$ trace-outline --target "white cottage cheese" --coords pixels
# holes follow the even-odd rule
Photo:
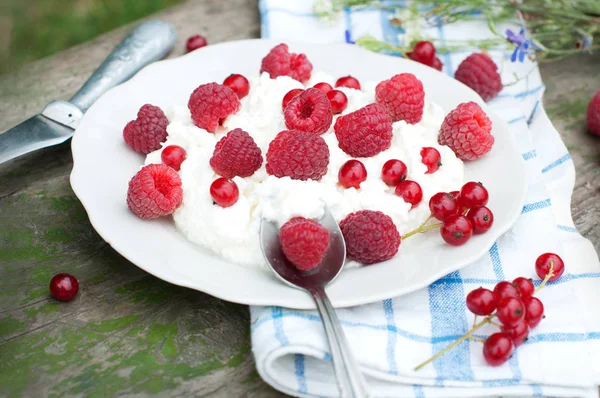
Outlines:
[[[270,142],[278,133],[286,128],[281,108],[281,100],[289,90],[304,87],[301,83],[287,77],[271,79],[266,73],[252,80],[250,94],[241,101],[241,110],[227,119],[222,129],[213,135],[195,126],[186,107],[174,108],[167,115],[170,121],[167,141],[162,145],[181,145],[188,153],[180,171],[184,194],[183,202],[173,215],[176,226],[190,241],[204,247],[233,262],[248,266],[264,266],[259,240],[259,230],[261,217],[277,221],[281,225],[293,216],[320,218],[326,204],[338,222],[349,213],[363,209],[380,210],[392,218],[402,235],[420,224],[429,216],[428,201],[437,192],[454,190],[463,185],[463,164],[450,149],[437,143],[438,133],[444,114],[440,107],[426,100],[424,114],[420,123],[411,126],[403,121],[394,123],[392,147],[374,157],[360,159],[366,167],[368,176],[359,189],[343,189],[337,185],[339,168],[351,157],[339,149],[333,129],[335,118],[328,132],[322,135],[329,147],[330,157],[328,172],[320,181],[302,181],[270,176],[266,173],[265,164],[250,178],[233,178],[240,191],[239,201],[231,207],[223,208],[213,204],[209,191],[210,184],[218,177],[208,164],[216,143],[227,132],[238,127],[248,132],[260,147],[264,158]],[[423,201],[413,209],[393,192],[380,178],[382,165],[389,159],[401,159],[407,166],[409,179],[417,181],[423,189]],[[344,113],[352,112],[374,101],[374,83],[366,83],[362,91],[342,88],[348,98],[348,108]],[[443,165],[434,174],[425,174],[427,167],[421,162],[420,149],[427,146],[436,148],[440,152]],[[306,86],[323,81],[333,84],[333,78],[317,71]],[[147,155],[146,164],[161,162],[159,150]]]

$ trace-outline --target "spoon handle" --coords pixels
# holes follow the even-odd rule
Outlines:
[[[323,288],[319,288],[311,289],[310,292],[314,299],[323,322],[326,334],[330,347],[335,373],[342,397],[362,398],[368,396],[363,376],[355,359],[351,351],[340,322],[334,309]]]

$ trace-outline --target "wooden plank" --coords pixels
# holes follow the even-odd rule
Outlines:
[[[247,308],[218,300],[198,292],[170,285],[147,274],[120,257],[94,232],[81,205],[70,189],[68,178],[72,165],[69,145],[65,144],[37,152],[0,166],[0,396],[88,395],[93,396],[132,395],[181,395],[266,397],[282,396],[263,383],[256,373],[250,351]],[[578,174],[573,199],[573,213],[578,229],[600,249],[598,154],[598,139],[585,133],[583,121],[587,101],[600,86],[600,57],[584,56],[542,66],[542,73],[548,87],[545,102],[550,115],[570,149]],[[127,26],[90,42],[29,65],[14,74],[0,77],[0,132],[40,110],[51,99],[68,99],[131,27]],[[194,33],[204,34],[211,43],[259,36],[259,22],[256,0],[211,1],[190,1],[156,15],[176,26],[180,38],[171,57],[183,54],[185,38]],[[48,296],[47,285],[51,276],[58,272],[72,272],[81,281],[81,294],[72,303],[57,303]]]

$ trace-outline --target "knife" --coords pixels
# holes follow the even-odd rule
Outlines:
[[[164,57],[174,46],[176,39],[175,29],[168,23],[158,20],[151,20],[140,25],[133,29],[113,51],[73,97],[68,101],[53,101],[48,104],[41,113],[0,134],[0,164],[27,153],[43,148],[59,144],[71,138],[85,111],[107,90],[127,80],[145,66]]]

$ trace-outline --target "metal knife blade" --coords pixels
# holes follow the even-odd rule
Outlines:
[[[140,25],[133,29],[105,60],[75,95],[68,101],[53,101],[47,105],[40,115],[34,116],[0,135],[0,164],[29,152],[64,142],[72,136],[84,112],[107,90],[127,80],[145,66],[164,57],[174,46],[176,39],[175,29],[168,23],[157,20],[151,20]]]

